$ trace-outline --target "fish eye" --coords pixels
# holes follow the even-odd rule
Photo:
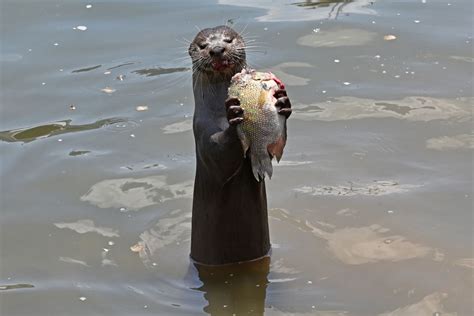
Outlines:
[[[233,42],[233,38],[225,38],[223,41],[227,43],[232,43]]]
[[[204,49],[209,45],[206,43],[199,43],[198,46],[200,49]]]

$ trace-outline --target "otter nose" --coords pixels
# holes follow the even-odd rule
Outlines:
[[[222,56],[225,50],[225,48],[220,46],[216,46],[212,48],[209,53],[212,57],[218,57]]]

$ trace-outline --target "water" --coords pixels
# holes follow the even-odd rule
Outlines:
[[[473,89],[472,2],[468,0],[438,1],[230,1],[21,1],[1,1],[1,101],[0,132],[1,167],[1,230],[0,315],[298,315],[473,315],[472,279],[474,263],[472,236],[472,113]],[[257,41],[248,54],[251,66],[274,71],[285,83],[295,111],[289,122],[289,138],[283,159],[268,184],[272,249],[271,260],[212,270],[194,267],[189,261],[190,213],[194,167],[194,148],[190,122],[194,110],[186,45],[198,29],[227,23]],[[383,40],[386,35],[396,36],[395,40]]]

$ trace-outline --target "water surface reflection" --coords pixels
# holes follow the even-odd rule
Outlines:
[[[218,0],[222,4],[229,4],[237,6],[254,7],[268,10],[267,14],[256,18],[260,21],[304,21],[311,20],[336,19],[343,14],[359,13],[360,14],[375,14],[375,10],[371,8],[374,1],[364,0],[324,0],[314,1],[310,0],[297,2],[289,0],[265,1],[239,0],[241,1],[229,0]]]
[[[27,143],[35,140],[54,136],[64,134],[91,130],[127,121],[125,119],[117,118],[110,118],[108,119],[99,120],[93,123],[88,124],[76,125],[71,124],[72,120],[66,120],[37,126],[28,128],[23,128],[0,132],[0,140],[7,142],[22,142]]]
[[[269,283],[268,276],[270,269],[270,257],[265,257],[259,260],[238,264],[234,264],[221,267],[214,267],[195,264],[198,274],[200,280],[203,284],[197,290],[202,291],[208,304],[204,309],[205,312],[213,316],[222,315],[264,315],[265,307],[266,290]]]

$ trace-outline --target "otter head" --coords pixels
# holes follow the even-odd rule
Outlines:
[[[190,46],[188,51],[193,63],[193,70],[198,71],[215,74],[227,75],[232,75],[241,70],[246,65],[245,44],[243,39],[238,33],[228,26],[216,26],[218,27],[204,29],[197,34]]]

